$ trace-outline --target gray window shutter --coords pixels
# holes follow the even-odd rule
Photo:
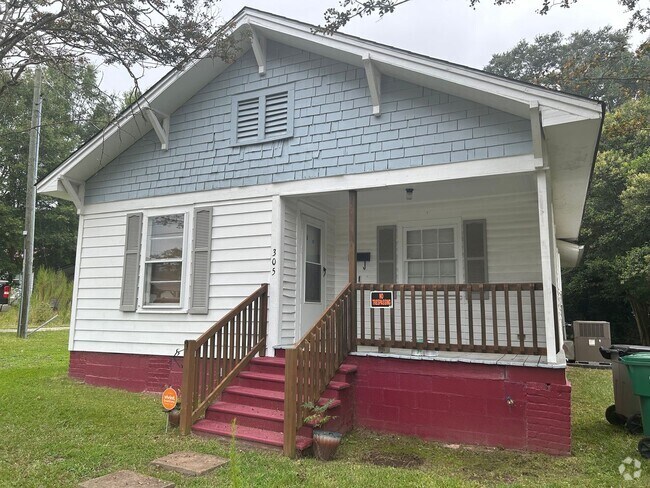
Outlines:
[[[488,275],[486,224],[486,220],[470,220],[463,223],[465,238],[465,257],[466,283],[488,283]]]
[[[140,253],[143,215],[142,213],[126,214],[126,233],[125,250],[121,296],[120,310],[125,311],[135,311],[137,306],[137,300],[139,276]]]
[[[381,226],[377,228],[377,283],[396,283],[396,226]]]
[[[192,268],[190,288],[190,307],[189,312],[193,314],[208,314],[210,267],[211,236],[212,224],[212,208],[198,208],[194,210],[194,234],[192,250]]]

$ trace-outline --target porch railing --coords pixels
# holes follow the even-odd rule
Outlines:
[[[359,284],[355,285],[357,291],[358,345],[449,351],[546,355],[546,348],[539,342],[544,336],[543,320],[543,300],[541,283],[465,284]],[[393,309],[370,309],[370,291],[393,291]]]
[[[354,345],[353,331],[354,305],[354,285],[348,284],[312,327],[297,344],[285,350],[285,400],[284,423],[284,454],[290,457],[295,457],[297,431],[303,424],[303,420],[307,414],[302,405],[306,402],[317,402],[340,366]]]
[[[188,434],[194,422],[203,416],[209,406],[256,354],[264,355],[266,346],[268,291],[268,284],[264,284],[227,314],[197,339],[185,341],[181,395],[182,404],[180,425],[181,433]]]

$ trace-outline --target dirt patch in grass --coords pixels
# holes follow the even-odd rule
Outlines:
[[[373,451],[363,454],[362,459],[364,462],[380,466],[384,466],[400,468],[416,468],[422,466],[424,463],[424,459],[416,455],[400,453],[384,453]]]

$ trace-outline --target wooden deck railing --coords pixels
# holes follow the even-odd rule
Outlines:
[[[188,434],[194,422],[201,418],[209,406],[256,354],[264,355],[266,347],[268,284],[264,284],[197,339],[185,341],[181,395],[182,402],[180,428],[182,434]]]
[[[434,350],[545,355],[546,348],[540,346],[540,337],[544,339],[542,283],[464,284],[366,284],[356,283],[358,311],[358,345]],[[370,292],[375,290],[393,291],[393,309],[370,309]]]
[[[348,284],[312,327],[297,344],[285,350],[285,400],[284,423],[284,454],[295,458],[297,430],[303,425],[303,420],[307,414],[303,407],[304,402],[317,402],[340,366],[354,345],[353,331],[354,305],[353,285]]]

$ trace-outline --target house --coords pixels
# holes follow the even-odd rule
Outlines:
[[[235,60],[201,59],[166,75],[136,103],[38,183],[38,192],[74,201],[79,211],[79,232],[70,336],[70,375],[90,383],[140,391],[161,391],[167,384],[182,388],[182,430],[229,434],[229,418],[238,417],[239,437],[283,446],[289,456],[309,445],[310,426],[302,426],[305,401],[332,397],[340,431],[356,426],[441,440],[566,454],[570,453],[570,385],[565,378],[561,268],[576,265],[582,249],[576,244],[603,118],[603,104],[342,34],[319,36],[309,25],[246,7],[233,18],[231,28],[240,48]]]

